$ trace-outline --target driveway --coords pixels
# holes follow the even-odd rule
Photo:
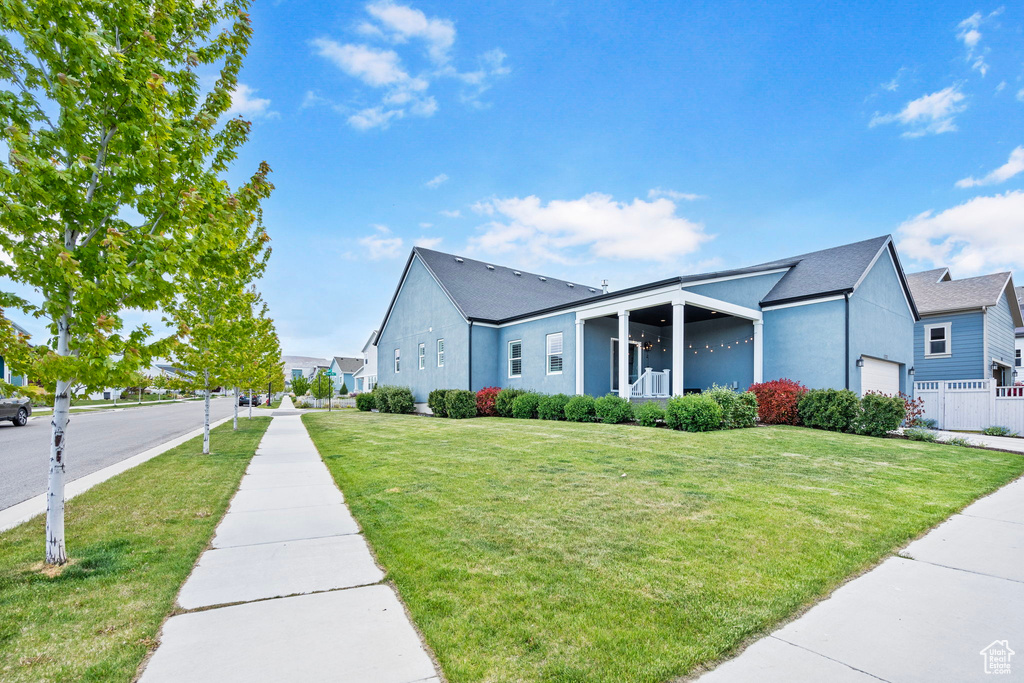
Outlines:
[[[70,482],[203,426],[203,401],[196,401],[120,409],[112,409],[72,413],[67,433],[67,477]],[[51,430],[49,415],[33,416],[25,427],[14,427],[9,421],[0,423],[0,510],[45,492],[46,488]],[[228,399],[211,400],[211,421],[231,415],[233,402]]]

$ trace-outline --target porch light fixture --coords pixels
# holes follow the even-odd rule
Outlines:
[[[859,357],[856,361],[856,365],[859,369],[864,367],[864,361],[863,357]]]
[[[914,376],[915,374],[915,369],[913,366],[909,368],[908,373],[910,376]]]
[[[996,372],[1000,369],[1000,365],[996,361],[992,361],[990,368],[992,372]]]

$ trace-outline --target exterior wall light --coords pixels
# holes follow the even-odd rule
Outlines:
[[[913,366],[909,368],[908,373],[910,376],[914,376],[915,374],[915,369]]]
[[[996,361],[992,361],[990,368],[994,373],[1000,369],[1000,365]]]
[[[864,361],[863,357],[859,357],[856,361],[856,365],[859,369],[864,367]]]

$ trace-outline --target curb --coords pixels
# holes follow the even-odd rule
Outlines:
[[[65,486],[65,502],[70,499],[111,478],[203,434],[203,428],[192,431],[97,471],[74,480]],[[0,532],[6,531],[46,512],[46,494],[43,493],[0,511]],[[233,415],[210,423],[211,430],[233,419]]]

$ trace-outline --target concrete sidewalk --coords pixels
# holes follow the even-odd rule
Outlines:
[[[703,683],[740,682],[883,681],[981,681],[993,678],[986,672],[987,658],[981,651],[997,641],[1021,654],[1010,657],[1010,670],[998,676],[999,680],[1024,681],[1024,479],[1020,479],[972,505],[873,570],[839,588],[831,597],[700,679]]]
[[[332,479],[287,396],[271,424],[213,540],[182,589],[177,602],[186,613],[171,617],[163,627],[159,646],[140,677],[143,682],[303,681],[316,680],[393,683],[438,682],[433,664],[392,588],[381,583],[384,577]]]

